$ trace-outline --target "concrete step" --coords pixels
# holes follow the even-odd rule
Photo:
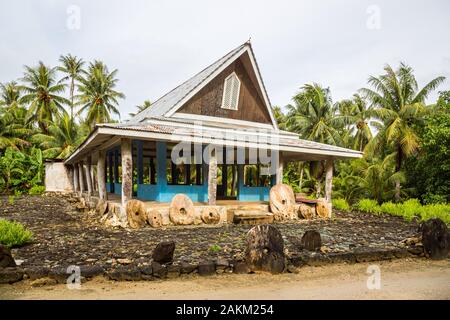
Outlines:
[[[233,222],[236,224],[260,224],[273,223],[274,219],[274,217],[272,213],[266,211],[260,210],[235,210],[234,213]]]

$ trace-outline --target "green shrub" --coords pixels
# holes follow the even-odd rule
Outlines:
[[[28,192],[31,195],[39,195],[45,192],[45,186],[38,185],[34,185],[36,186],[31,187]]]
[[[349,211],[350,210],[350,206],[349,205],[345,199],[332,199],[332,207],[337,210],[345,211]]]
[[[19,246],[23,245],[32,241],[32,232],[24,227],[23,225],[17,222],[13,221],[9,221],[4,219],[0,219],[0,243],[8,247],[12,247]]]
[[[377,201],[370,199],[361,199],[356,203],[355,208],[360,211],[364,212],[373,213],[377,214],[381,212],[380,210],[380,206],[378,205]]]

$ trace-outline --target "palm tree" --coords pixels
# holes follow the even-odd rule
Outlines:
[[[32,136],[33,142],[38,143],[39,147],[43,150],[43,156],[47,158],[65,158],[70,155],[85,137],[85,135],[80,134],[81,130],[76,126],[66,111],[61,118],[56,123],[52,123],[49,127],[49,134],[45,134],[39,133]]]
[[[136,108],[139,110],[135,113],[129,113],[130,118],[131,117],[133,117],[137,114],[150,107],[152,104],[150,100],[145,100],[143,104],[141,105],[136,106]]]
[[[276,106],[273,107],[273,112],[276,120],[278,124],[279,129],[284,130],[286,129],[286,125],[287,119],[286,115],[284,114],[281,108],[282,107]]]
[[[4,108],[9,110],[17,108],[20,105],[19,102],[21,94],[21,89],[15,81],[11,81],[11,82],[4,84],[0,84],[0,107],[4,107]]]
[[[117,114],[120,118],[120,114],[117,108],[119,98],[125,98],[124,94],[115,90],[114,89],[118,81],[115,77],[117,73],[117,69],[109,72],[107,67],[101,61],[95,61],[91,63],[88,70],[88,74],[86,78],[77,78],[81,82],[77,90],[81,93],[76,97],[80,100],[76,103],[82,106],[78,113],[79,114],[85,111],[87,112],[86,121],[93,130],[95,124],[109,122],[111,121],[111,113]]]
[[[385,150],[388,148],[395,153],[395,173],[401,172],[403,162],[405,158],[416,152],[419,146],[419,139],[414,130],[413,126],[421,117],[426,112],[425,101],[429,93],[445,80],[445,77],[438,77],[432,80],[421,89],[419,91],[417,82],[414,76],[412,68],[402,62],[396,72],[388,65],[384,66],[385,74],[378,77],[370,76],[368,82],[374,89],[364,88],[360,90],[371,103],[374,108],[374,113],[379,119],[383,121],[383,126],[378,134],[371,140],[367,146],[367,152],[372,155],[377,151]],[[395,197],[396,201],[400,201],[401,191],[401,179],[397,179],[395,183]]]
[[[66,75],[60,81],[65,81],[69,80],[70,105],[70,118],[73,122],[74,97],[75,83],[77,79],[81,77],[86,72],[82,69],[85,62],[80,58],[79,60],[76,56],[69,54],[65,56],[61,55],[59,59],[62,65],[57,69]]]
[[[22,81],[26,84],[19,87],[24,91],[25,95],[20,100],[21,103],[29,103],[28,111],[30,120],[33,119],[37,122],[43,133],[48,133],[48,126],[58,114],[65,111],[63,104],[70,104],[70,102],[59,94],[64,92],[65,88],[65,85],[56,81],[57,68],[49,68],[39,61],[39,65],[35,68],[25,66],[25,73]]]
[[[300,134],[301,138],[314,141],[336,145],[343,144],[338,130],[342,125],[334,112],[330,92],[328,88],[324,89],[319,84],[305,84],[299,93],[293,97],[294,105],[288,105],[287,126],[290,130]]]
[[[11,147],[15,149],[19,149],[19,147],[23,147],[31,144],[27,141],[27,138],[32,131],[31,129],[22,124],[18,121],[16,121],[16,117],[18,117],[18,114],[22,114],[22,116],[27,112],[24,108],[19,109],[7,110],[0,115],[0,149]]]
[[[287,116],[286,127],[291,131],[299,133],[301,138],[318,142],[336,145],[342,145],[343,141],[340,134],[340,130],[343,126],[343,120],[336,117],[335,110],[332,103],[330,92],[328,88],[323,88],[317,83],[304,85],[299,93],[293,97],[294,105],[287,105]],[[324,162],[310,162],[310,174],[317,179],[316,188],[316,196],[320,198],[321,190],[321,182],[324,172]]]
[[[364,99],[359,94],[355,94],[352,99],[341,101],[335,104],[339,114],[336,118],[340,120],[347,125],[344,131],[344,136],[348,133],[351,137],[352,142],[348,145],[355,149],[362,151],[367,143],[372,139],[372,133],[369,125],[375,123],[371,120],[374,115],[372,107],[369,107]]]
[[[32,125],[27,122],[27,110],[20,104],[21,92],[20,86],[14,81],[4,84],[0,84],[0,149],[3,149],[7,147],[11,147],[17,149],[31,145],[27,140],[30,135],[33,131]]]

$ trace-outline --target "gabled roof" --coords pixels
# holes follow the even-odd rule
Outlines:
[[[195,75],[157,100],[152,106],[142,111],[129,120],[127,123],[132,124],[136,124],[155,117],[170,117],[180,108],[193,96],[218,75],[222,71],[231,64],[243,54],[247,52],[253,65],[260,89],[263,96],[263,101],[268,110],[274,129],[278,128],[267,93],[264,86],[251,46],[250,42],[246,42],[228,53],[224,56]]]

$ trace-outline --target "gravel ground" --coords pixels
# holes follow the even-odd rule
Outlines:
[[[0,198],[0,217],[21,222],[34,232],[34,243],[12,250],[15,260],[23,260],[21,267],[41,267],[50,268],[65,267],[69,265],[100,265],[106,268],[120,264],[141,266],[149,263],[153,248],[162,240],[176,240],[176,247],[174,257],[175,261],[185,261],[194,264],[204,260],[231,259],[239,260],[243,259],[246,232],[253,226],[245,225],[167,227],[156,229],[149,227],[139,230],[112,229],[100,224],[97,214],[79,212],[63,198],[34,196],[26,196],[15,199],[14,203],[10,203],[6,197]],[[321,233],[325,256],[339,253],[398,249],[403,248],[401,240],[416,235],[418,225],[414,222],[407,222],[398,217],[369,215],[355,212],[349,213],[335,212],[335,217],[330,221],[318,220],[309,221],[301,220],[274,224],[280,231],[284,239],[288,257],[299,255],[315,255],[315,253],[305,253],[298,244],[305,230],[316,229]]]

